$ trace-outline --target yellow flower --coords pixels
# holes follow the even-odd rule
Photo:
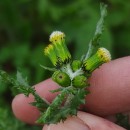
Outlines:
[[[99,48],[97,52],[95,53],[97,54],[95,54],[91,57],[84,61],[83,65],[83,69],[87,72],[90,73],[100,66],[104,63],[109,62],[111,60],[111,56],[108,50],[104,48]]]
[[[53,43],[54,42],[59,41],[63,39],[64,39],[65,35],[63,32],[59,31],[55,31],[51,33],[49,41]]]
[[[50,51],[54,49],[53,45],[49,44],[44,50],[44,54],[47,55],[51,52]]]
[[[44,51],[45,55],[47,55],[50,59],[52,62],[54,66],[59,67],[60,67],[64,64],[69,63],[71,59],[71,55],[65,43],[65,38],[64,40],[65,34],[60,31],[55,31],[50,35],[50,39],[49,39],[51,43],[51,44],[47,46],[49,47],[46,47]]]
[[[103,48],[99,48],[97,52],[97,54],[103,62],[109,62],[111,59],[111,55],[109,51],[105,48],[101,47]]]
[[[49,57],[54,66],[56,66],[58,61],[57,58],[54,47],[52,44],[49,44],[44,50],[44,54]]]

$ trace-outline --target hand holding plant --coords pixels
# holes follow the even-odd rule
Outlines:
[[[91,77],[93,71],[98,68],[104,63],[108,62],[111,60],[111,56],[108,50],[102,47],[99,48],[100,38],[102,33],[104,29],[104,19],[106,15],[107,11],[106,10],[106,5],[102,4],[101,5],[101,17],[98,22],[97,25],[95,33],[92,39],[89,44],[89,48],[87,53],[81,57],[81,60],[72,60],[72,57],[65,43],[65,34],[62,32],[58,31],[54,31],[50,36],[50,40],[51,44],[46,47],[44,51],[45,55],[48,56],[55,68],[51,68],[41,65],[41,67],[50,71],[54,71],[53,75],[52,76],[52,80],[56,82],[59,86],[59,88],[57,89],[51,90],[50,93],[57,94],[57,95],[51,103],[37,94],[36,89],[35,87],[30,87],[28,84],[26,79],[22,77],[21,73],[19,72],[18,71],[16,80],[12,78],[5,72],[1,70],[0,72],[1,80],[9,82],[22,92],[25,96],[29,97],[30,93],[31,94],[33,95],[35,100],[32,102],[30,104],[38,108],[40,112],[40,117],[36,122],[40,124],[56,124],[62,121],[63,122],[70,116],[76,116],[81,117],[82,113],[78,114],[77,116],[79,107],[87,102],[85,100],[87,94],[92,92],[88,88],[90,84],[88,79]],[[91,120],[91,116],[90,114],[90,118]]]
[[[86,126],[94,130],[123,130],[125,129],[112,123],[113,122],[116,122],[116,119],[113,120],[114,117],[115,119],[115,114],[120,113],[126,112],[130,110],[130,100],[129,102],[130,94],[130,85],[129,87],[130,82],[129,77],[130,77],[129,68],[130,61],[130,57],[125,57],[123,58],[117,59],[110,62],[100,67],[100,69],[95,70],[89,80],[91,87],[88,88],[91,93],[87,95],[85,99],[86,103],[84,105],[81,110],[82,112],[78,111],[78,114],[76,118],[75,116],[71,117],[69,116],[65,122],[63,123],[61,122],[55,125],[44,125],[43,130],[49,130],[47,129],[54,130],[73,130],[71,129],[79,130],[83,129],[87,130]],[[38,110],[34,107],[29,104],[30,103],[34,101],[34,99],[31,95],[28,97],[26,97],[22,94],[18,94],[14,99],[12,105],[13,111],[16,117],[21,120],[27,123],[35,125],[35,121],[39,118],[40,114]],[[50,93],[51,90],[58,89],[59,87],[55,82],[50,79],[48,79],[36,85],[35,84],[36,92],[43,98],[44,98],[50,102],[52,102],[54,98],[55,98],[57,94]],[[103,119],[109,116],[112,122],[108,121],[109,120]],[[123,70],[123,74],[122,72],[121,70]],[[111,119],[111,117],[110,116],[113,115]],[[124,126],[126,126],[125,123]],[[99,116],[94,116],[97,115]]]
[[[53,90],[51,91],[52,93],[59,92],[59,93],[54,100],[50,103],[44,99],[43,99],[35,92],[35,88],[33,87],[29,87],[27,80],[23,78],[20,72],[17,73],[17,79],[10,78],[7,73],[1,70],[0,74],[2,81],[6,81],[11,83],[12,84],[23,93],[24,93],[25,96],[29,96],[31,94],[35,97],[35,101],[31,103],[32,105],[37,107],[41,113],[40,117],[37,121],[37,123],[44,124],[53,124],[66,120],[68,116],[78,115],[77,114],[77,110],[79,109],[80,105],[85,104],[85,98],[88,93],[89,93],[86,88],[89,86],[88,78],[90,77],[93,71],[104,63],[108,62],[111,60],[111,56],[108,50],[104,48],[99,48],[95,54],[94,55],[93,49],[99,45],[100,38],[104,28],[104,19],[106,15],[107,11],[106,10],[106,5],[102,4],[101,5],[100,7],[101,11],[101,17],[98,22],[94,36],[90,41],[89,45],[89,49],[86,55],[82,56],[81,60],[75,60],[73,61],[70,53],[65,43],[65,34],[62,32],[58,31],[54,31],[50,36],[50,40],[51,44],[46,47],[44,51],[45,55],[47,55],[50,59],[55,68],[51,68],[43,66],[42,67],[49,70],[54,71],[52,78],[56,83],[60,85],[60,89]]]

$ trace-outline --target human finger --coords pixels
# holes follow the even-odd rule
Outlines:
[[[121,58],[110,62],[110,63],[102,65],[101,68],[96,70],[92,75],[90,79],[90,84],[91,84],[90,88],[89,88],[91,92],[86,98],[87,103],[86,104],[87,111],[88,111],[97,115],[104,116],[111,115],[119,112],[128,111],[130,110],[130,99],[129,101],[130,93],[130,79],[129,81],[130,75],[130,68],[129,70],[130,62],[130,57],[124,57],[126,58]],[[12,105],[15,116],[23,121],[30,123],[34,123],[34,121],[38,118],[39,114],[37,110],[29,104],[28,103],[34,100],[31,98],[27,98],[23,95],[18,95],[13,101]],[[56,96],[49,92],[49,90],[58,88],[58,85],[51,80],[50,79],[36,85],[36,89],[38,94],[43,97],[50,101]],[[35,115],[31,114],[35,112]]]
[[[86,98],[86,102],[87,102],[85,107],[88,112],[101,116],[113,115],[114,114],[123,112],[130,111],[130,69],[130,57],[125,57],[113,61],[107,64],[105,64],[99,69],[95,70],[90,79],[90,83],[91,85],[89,89],[90,89],[91,94],[87,95]]]
[[[43,128],[43,130],[74,130],[72,129],[77,130],[125,130],[125,129],[107,120],[100,117],[94,116],[94,115],[83,112],[79,112],[77,117],[70,117],[64,122],[65,123],[61,122],[57,124],[45,125]]]

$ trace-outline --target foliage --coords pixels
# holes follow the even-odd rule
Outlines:
[[[20,121],[17,120],[12,114],[8,106],[8,109],[7,106],[6,107],[0,108],[0,130],[19,130],[17,129],[21,130],[25,129],[23,130],[31,130],[29,129],[34,130],[40,130],[40,126],[39,128],[37,127],[33,127],[25,124]]]
[[[76,59],[84,52],[86,51],[88,46],[86,43],[88,43],[92,35],[95,28],[96,22],[99,16],[99,2],[102,0],[93,1],[95,0],[68,0],[64,1],[56,0],[10,0],[0,0],[0,47],[0,67],[5,70],[14,75],[18,66],[22,68],[22,72],[27,75],[31,84],[37,83],[51,76],[47,72],[47,71],[42,69],[38,64],[43,64],[50,65],[50,62],[43,56],[42,51],[48,41],[48,36],[52,30],[63,30],[68,37],[67,42],[70,49]],[[130,30],[130,22],[129,14],[130,10],[129,6],[130,2],[129,0],[121,1],[123,0],[107,0],[105,1],[108,5],[108,16],[106,20],[107,26],[106,26],[104,35],[102,37],[102,41],[103,45],[111,51],[113,55],[112,57],[116,58],[126,56],[130,54],[130,36],[129,38]],[[6,103],[4,104],[11,104],[12,96],[15,92],[12,93],[9,85],[4,85],[4,86],[0,84],[0,99]],[[0,104],[1,108],[3,106]]]
[[[116,115],[116,120],[117,118],[116,123],[117,124],[127,129],[130,129],[129,118],[130,117],[126,114],[127,115],[123,114],[120,113]]]
[[[0,78],[1,82],[9,83],[11,84],[27,97],[31,94],[34,96],[35,101],[31,103],[32,105],[37,107],[40,110],[41,114],[40,118],[37,121],[37,123],[44,124],[55,124],[65,120],[69,116],[77,115],[78,107],[79,109],[80,105],[85,104],[85,98],[88,93],[89,93],[86,89],[89,85],[87,79],[84,75],[86,74],[88,78],[90,77],[93,70],[97,68],[104,63],[109,62],[105,60],[102,60],[108,58],[111,60],[111,58],[109,51],[106,53],[106,49],[100,50],[102,51],[96,52],[99,54],[93,54],[93,49],[94,51],[95,47],[99,46],[100,40],[104,27],[104,20],[107,12],[106,8],[107,6],[101,2],[100,7],[101,16],[97,24],[95,34],[91,41],[90,39],[89,47],[87,55],[82,59],[81,60],[81,65],[77,70],[73,71],[73,67],[71,65],[71,55],[68,50],[66,44],[64,43],[65,39],[65,34],[59,31],[54,31],[50,36],[50,40],[51,44],[50,44],[45,48],[44,52],[51,60],[56,69],[52,77],[53,80],[60,85],[60,89],[58,89],[59,93],[54,100],[50,103],[43,98],[42,98],[36,93],[35,88],[36,87],[30,87],[28,84],[27,78],[23,78],[22,74],[18,71],[15,79],[9,76],[5,71],[1,70],[0,71]],[[90,74],[86,73],[88,70],[86,66],[90,66],[89,68]],[[100,57],[100,52],[103,52]],[[43,68],[48,69],[48,66]],[[91,57],[95,57],[94,60],[90,60],[94,58]],[[75,66],[74,62],[73,61],[73,66]],[[109,53],[108,57],[107,53]],[[54,90],[53,94],[56,90]]]

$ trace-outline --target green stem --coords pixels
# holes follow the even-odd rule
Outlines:
[[[41,105],[45,108],[49,108],[48,107],[50,104],[46,99],[42,98],[34,91],[31,93],[34,97],[36,102],[39,102],[43,104]],[[41,108],[40,107],[40,109],[41,109]]]
[[[70,94],[69,94],[65,102],[64,106],[66,106],[70,105],[71,102],[74,97],[74,95]]]
[[[39,119],[38,118],[37,123],[50,123],[46,121],[52,120],[53,116],[55,119],[54,115],[56,110],[58,110],[61,106],[63,102],[64,102],[66,97],[71,91],[72,87],[70,86],[71,87],[64,88],[61,92],[61,93],[56,96],[56,97],[50,105],[45,112],[46,113],[43,113]]]

